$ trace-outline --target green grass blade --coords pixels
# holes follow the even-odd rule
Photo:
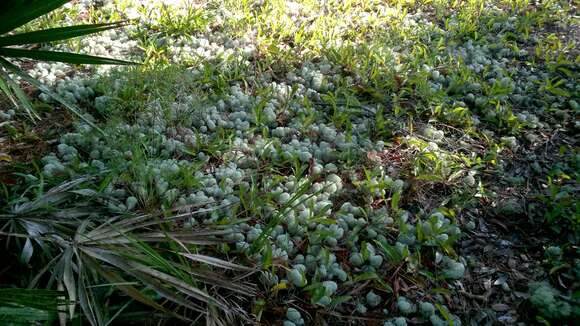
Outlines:
[[[301,200],[300,197],[308,192],[313,183],[311,179],[307,179],[305,183],[299,187],[295,194],[283,205],[277,214],[273,216],[258,238],[254,241],[250,247],[249,253],[253,254],[265,247],[264,244],[267,239],[270,235],[274,229],[280,222],[285,214],[291,209],[304,202],[318,193],[322,192],[320,191],[314,194],[310,194],[305,198]]]
[[[29,22],[58,8],[71,0],[3,0],[0,5],[0,34],[4,34],[24,25]]]
[[[100,132],[104,135],[104,132],[92,122],[85,117],[80,113],[79,109],[51,90],[19,68],[5,59],[0,57],[0,64],[7,69],[18,75],[25,80],[60,103],[82,120],[86,123]]]
[[[5,80],[5,76],[3,75],[1,76],[0,77],[0,91],[2,91],[10,101],[13,105],[14,107],[18,108],[19,106],[18,102],[16,101],[15,96],[12,91],[11,89]],[[2,71],[0,71],[1,75]]]
[[[64,40],[100,32],[121,27],[127,24],[123,21],[121,22],[95,24],[91,24],[72,26],[62,27],[43,30],[17,34],[0,37],[0,46],[24,45],[28,44],[43,43]]]
[[[228,307],[226,303],[218,300],[218,299],[178,278],[166,273],[157,270],[146,265],[134,262],[130,262],[129,265],[131,269],[149,276],[160,281],[165,284],[168,284],[176,288],[179,292],[205,303],[213,303],[219,305],[222,310],[228,311]]]
[[[22,109],[27,113],[32,121],[36,120],[34,119],[40,120],[40,116],[36,113],[28,97],[22,90],[18,84],[4,71],[0,69],[0,89],[8,96],[11,101],[17,108]],[[12,97],[13,94],[16,98]]]
[[[73,64],[88,64],[95,65],[100,64],[123,65],[134,65],[138,63],[115,59],[81,54],[62,52],[51,51],[33,50],[10,48],[2,47],[0,50],[0,56],[6,57],[23,58],[27,58],[36,60],[61,62]]]
[[[129,300],[119,309],[117,311],[114,315],[110,317],[104,325],[105,326],[111,325],[112,322],[123,313],[128,306],[133,302],[133,300]]]

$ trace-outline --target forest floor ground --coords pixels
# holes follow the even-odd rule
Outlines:
[[[336,324],[371,325],[480,325],[573,324],[580,316],[580,228],[578,131],[580,106],[578,13],[574,1],[477,0],[463,1],[358,0],[338,1],[76,1],[30,25],[29,29],[129,19],[129,26],[60,44],[39,45],[46,49],[73,51],[135,61],[142,65],[82,67],[58,63],[16,61],[32,75],[81,108],[98,129],[79,120],[34,89],[23,84],[43,120],[35,123],[3,101],[0,106],[0,210],[8,216],[37,219],[17,225],[2,224],[2,231],[22,226],[30,236],[43,230],[38,219],[87,220],[89,225],[143,216],[166,218],[163,228],[181,233],[231,228],[220,242],[181,243],[181,237],[168,247],[156,247],[164,256],[149,256],[156,269],[174,277],[191,272],[182,254],[197,253],[257,269],[252,273],[234,276],[229,270],[220,274],[255,290],[247,298],[240,287],[189,282],[245,316],[236,322],[287,326]],[[9,243],[8,264],[0,272],[0,283],[28,287],[32,280],[54,286],[53,278],[33,278],[39,272],[63,269],[43,259],[42,242]],[[126,307],[115,291],[88,292],[110,312],[93,320],[123,318],[125,311],[140,311],[135,302]],[[157,288],[142,286],[141,293],[171,310],[181,301]],[[202,259],[196,263],[214,274],[226,265]],[[104,268],[124,266],[113,252]],[[210,303],[206,318],[220,320]],[[175,309],[189,319],[195,313]],[[183,291],[184,298],[199,298]],[[144,314],[141,318],[166,318]],[[168,251],[182,255],[166,257]],[[78,261],[71,270],[81,270]]]

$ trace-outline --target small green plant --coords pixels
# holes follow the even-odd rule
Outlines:
[[[539,316],[537,316],[538,321],[547,321],[545,320],[556,321],[574,320],[580,317],[580,303],[576,300],[563,296],[547,282],[541,282],[530,284],[530,290],[531,294],[530,301],[533,307],[537,309]]]
[[[559,233],[564,231],[568,234],[571,241],[578,242],[580,238],[580,204],[577,199],[577,191],[572,184],[569,183],[571,177],[560,170],[559,173],[555,173],[547,177],[546,188],[545,193],[537,197],[544,205],[544,220],[554,231]]]

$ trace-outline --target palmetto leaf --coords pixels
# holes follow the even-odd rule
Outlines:
[[[53,61],[74,64],[89,64],[93,65],[102,64],[125,65],[132,65],[137,64],[132,62],[102,57],[64,52],[34,50],[0,47],[0,56],[4,57],[27,58],[44,61]]]
[[[74,253],[77,270],[77,287],[74,291],[76,296],[78,296],[78,304],[84,313],[85,316],[93,326],[104,325],[105,321],[104,313],[90,286],[91,284],[88,277],[92,271],[85,268],[86,263],[86,259],[82,259],[79,253],[77,246],[68,246],[63,256],[65,256],[69,250]],[[74,241],[77,242],[80,234],[86,231],[90,224],[90,220],[86,219],[81,222],[77,229],[74,237]],[[72,311],[70,317],[73,317]]]
[[[213,257],[197,254],[191,254],[181,253],[182,256],[186,257],[191,260],[203,263],[217,267],[227,269],[245,271],[254,271],[254,269],[236,264]]]
[[[150,215],[142,215],[134,217],[127,217],[121,220],[112,219],[106,223],[101,224],[86,234],[86,238],[82,240],[88,244],[93,243],[101,243],[118,244],[132,242],[125,235],[136,230],[145,230],[152,226],[158,226],[160,223],[159,219]],[[199,229],[199,230],[184,232],[172,232],[168,233],[155,231],[147,232],[139,232],[139,240],[145,242],[163,242],[170,241],[171,239],[190,244],[207,245],[216,244],[224,241],[218,237],[231,234],[233,231],[230,229]],[[163,219],[167,222],[175,219],[175,217]]]
[[[153,288],[162,296],[169,296],[166,294],[167,288],[161,284],[174,286],[178,291],[191,296],[203,302],[207,302],[213,299],[208,294],[166,273],[160,272],[152,268],[136,262],[130,262],[116,255],[109,251],[93,248],[84,248],[82,252],[95,259],[107,263],[139,279],[147,285]],[[188,304],[187,307],[194,310],[202,312],[203,310],[200,306]]]
[[[85,273],[84,269],[79,269],[79,279],[78,286],[76,290],[79,299],[78,303],[80,307],[84,313],[85,317],[89,320],[90,324],[95,326],[104,324],[104,320],[102,312],[97,301],[94,296],[91,288],[86,284],[86,280]]]
[[[51,218],[55,209],[73,209],[78,197],[91,192],[81,190],[86,188],[85,184],[94,182],[94,178],[82,177],[52,188],[27,204],[15,207],[2,220],[11,219],[22,231],[15,229],[5,235],[25,238],[34,242],[43,241],[43,250],[35,250],[34,255],[51,253],[45,265],[31,283],[38,287],[43,274],[50,273],[50,279],[59,283],[69,301],[60,305],[67,313],[59,312],[59,316],[73,316],[74,306],[78,305],[86,320],[93,326],[104,326],[113,320],[106,313],[101,298],[94,289],[105,287],[116,288],[135,301],[149,306],[167,315],[189,321],[189,313],[194,312],[206,314],[208,307],[215,307],[225,319],[236,317],[244,318],[243,310],[234,302],[253,295],[256,291],[255,286],[240,281],[255,270],[222,259],[191,252],[199,250],[199,244],[224,242],[223,237],[233,231],[222,226],[214,230],[210,228],[185,232],[166,232],[167,223],[174,221],[172,217],[160,218],[157,214],[106,218],[101,216],[78,215],[82,218]],[[248,273],[237,278],[226,276],[217,271],[226,269],[231,272],[244,271]],[[217,291],[231,290],[236,294],[224,299]],[[176,306],[180,308],[178,315],[174,310]],[[170,241],[177,242],[179,246],[172,245]]]
[[[63,266],[62,281],[67,292],[70,303],[68,307],[70,319],[74,316],[74,312],[76,304],[77,297],[77,293],[76,280],[74,275],[73,266],[73,248],[69,246],[65,251],[62,257],[63,262],[62,263]]]
[[[0,4],[0,34],[4,34],[24,25],[29,22],[58,8],[71,0],[3,0]]]
[[[170,315],[174,315],[174,314],[144,294],[136,288],[128,283],[121,275],[112,271],[105,269],[93,259],[88,257],[84,259],[84,260],[90,268],[96,271],[107,280],[112,283],[117,285],[115,286],[135,300]]]
[[[31,103],[26,94],[22,90],[19,85],[17,85],[7,73],[0,68],[0,87],[3,91],[9,98],[17,108],[23,107],[25,111],[29,116],[31,120],[40,119],[40,118],[33,108]]]
[[[172,232],[167,234],[160,232],[154,232],[150,233],[140,233],[135,235],[140,241],[149,243],[154,242],[154,243],[174,241],[178,241],[189,244],[202,245],[215,245],[223,242],[223,240],[218,238],[196,234],[191,232]],[[101,236],[95,239],[87,239],[82,242],[88,245],[92,245],[97,244],[102,245],[109,244],[107,245],[116,244],[127,244],[134,243],[134,240],[127,238],[126,234],[117,231],[109,233],[110,237]],[[216,232],[216,236],[224,233],[222,232]]]
[[[37,210],[38,210],[50,205],[55,205],[69,198],[71,195],[68,191],[73,189],[83,183],[90,179],[86,177],[80,177],[63,183],[50,189],[45,193],[34,200],[14,207],[11,212],[16,215],[26,214],[30,214]]]
[[[51,42],[69,39],[100,32],[121,27],[126,25],[125,21],[118,22],[95,24],[91,24],[71,26],[47,29],[43,30],[16,34],[0,37],[0,47],[18,45],[22,45]]]

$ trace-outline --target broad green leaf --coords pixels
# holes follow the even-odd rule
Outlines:
[[[324,286],[321,285],[323,284],[316,284],[312,291],[310,292],[311,298],[311,302],[314,304],[320,300],[321,298],[325,296],[325,290]]]
[[[546,89],[554,95],[565,97],[570,97],[570,93],[567,91],[561,88],[555,87],[551,87]]]
[[[399,204],[402,192],[401,190],[397,190],[392,196],[391,201],[391,209],[396,212],[399,211]]]
[[[126,61],[103,57],[72,53],[51,51],[35,50],[0,47],[0,56],[4,57],[25,58],[44,61],[53,61],[74,64],[89,64],[94,65],[101,64],[124,65],[133,65],[137,63]]]
[[[4,34],[24,25],[29,22],[58,8],[71,0],[2,0],[0,3],[0,34]]]
[[[400,263],[404,258],[399,252],[397,248],[388,244],[388,243],[381,241],[375,240],[375,242],[378,246],[386,255],[389,260],[390,261],[394,263]]]
[[[265,269],[271,268],[269,267],[272,266],[273,259],[272,246],[269,244],[265,244],[263,251],[262,260],[262,267]]]
[[[354,282],[359,282],[369,280],[379,279],[379,276],[374,272],[366,272],[355,276],[353,279]]]
[[[55,28],[11,35],[0,37],[0,46],[4,46],[23,45],[50,42],[64,40],[86,35],[92,34],[124,26],[127,22],[115,22],[113,23],[91,24],[71,26]]]
[[[318,218],[310,219],[309,222],[320,224],[327,225],[337,224],[336,220],[322,217]]]

